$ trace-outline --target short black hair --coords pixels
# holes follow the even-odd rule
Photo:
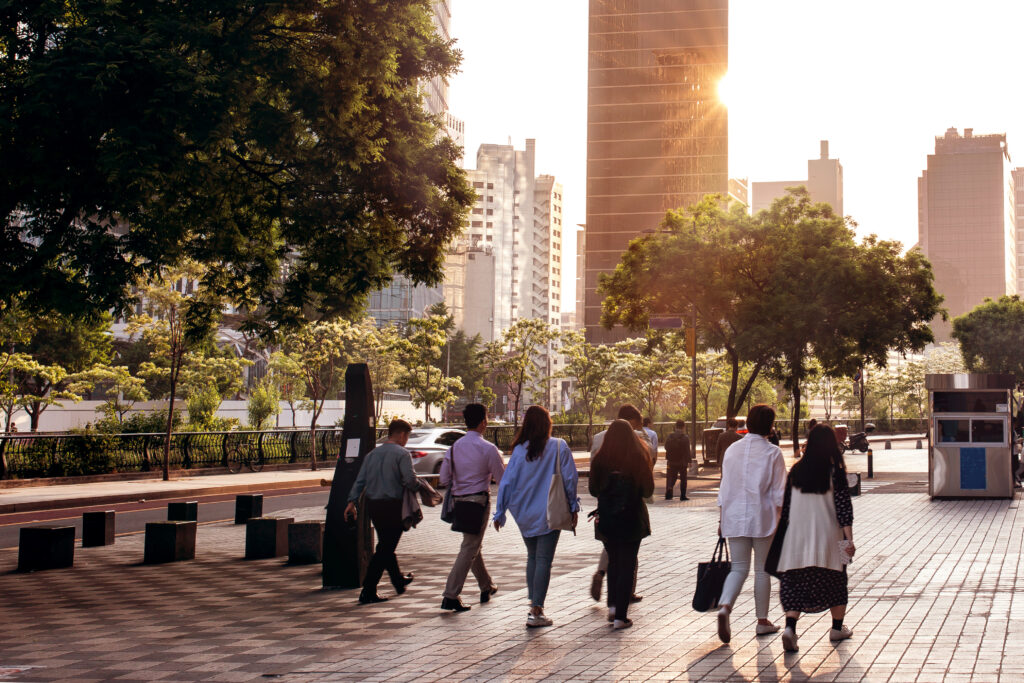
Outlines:
[[[687,425],[686,421],[682,419],[678,419],[675,421],[675,425],[676,429],[685,429]]]
[[[644,417],[643,420],[643,425],[646,427],[652,426],[653,422],[652,418],[648,417]]]
[[[751,407],[748,413],[746,424],[748,431],[757,435],[768,436],[774,423],[776,414],[774,409],[770,406],[766,404],[758,404]]]
[[[734,427],[738,427],[738,420],[735,418],[727,418],[726,425],[727,428]]]
[[[401,419],[394,419],[389,423],[388,430],[388,436],[390,437],[400,433],[408,433],[412,431],[412,427],[410,423]]]
[[[486,407],[479,403],[468,403],[463,410],[463,415],[466,426],[470,429],[474,429],[480,425],[486,419],[487,415]]]
[[[631,404],[624,404],[618,409],[617,419],[623,419],[629,421],[635,420],[641,422],[643,421],[643,416],[637,408]]]

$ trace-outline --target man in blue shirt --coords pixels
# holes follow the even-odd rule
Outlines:
[[[376,589],[382,574],[386,570],[397,593],[403,594],[414,575],[401,573],[395,552],[404,529],[402,521],[402,503],[405,489],[416,491],[420,486],[413,471],[411,453],[405,449],[412,427],[407,421],[396,419],[389,424],[387,440],[366,455],[349,496],[344,518],[354,518],[357,513],[356,503],[361,495],[365,494],[365,506],[379,538],[377,545],[368,567],[359,599],[360,604],[383,602],[388,599],[377,595]]]
[[[477,533],[464,532],[459,554],[448,577],[440,608],[459,612],[470,610],[469,606],[463,604],[460,597],[468,572],[472,570],[481,591],[480,603],[486,603],[497,590],[485,566],[481,548],[490,510],[490,486],[492,480],[500,483],[504,470],[504,463],[496,446],[482,438],[487,426],[486,407],[478,403],[471,403],[464,408],[463,415],[468,431],[449,450],[442,462],[439,476],[441,485],[451,486],[452,495],[457,503],[478,505],[482,508],[481,527]]]

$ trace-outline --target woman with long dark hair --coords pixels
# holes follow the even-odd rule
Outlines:
[[[523,422],[515,438],[513,451],[500,484],[493,518],[495,530],[499,530],[506,522],[506,510],[512,513],[526,544],[528,556],[526,571],[530,609],[526,625],[532,627],[549,626],[554,622],[544,614],[544,603],[548,587],[552,562],[560,531],[549,528],[547,521],[548,494],[556,468],[561,472],[566,496],[573,514],[573,527],[580,504],[577,493],[578,475],[571,451],[564,440],[550,437],[552,422],[547,410],[539,406],[530,406],[525,413]]]
[[[778,551],[778,562],[775,572],[780,578],[780,599],[786,614],[786,625],[782,636],[784,649],[793,652],[798,651],[796,623],[801,613],[815,613],[830,609],[832,617],[830,640],[839,641],[852,636],[852,631],[843,625],[848,599],[846,564],[855,552],[852,528],[853,514],[845,467],[834,430],[829,425],[819,424],[809,432],[804,456],[794,464],[787,479],[780,528],[785,530]]]
[[[650,522],[645,499],[654,493],[654,481],[647,454],[647,446],[642,443],[627,421],[618,419],[611,423],[601,446],[592,460],[589,479],[589,492],[598,499],[595,529],[596,537],[603,542],[609,555],[608,576],[609,619],[616,629],[628,628],[633,624],[627,615],[633,587],[633,580],[641,540],[651,534]]]

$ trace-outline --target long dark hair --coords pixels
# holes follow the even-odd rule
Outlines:
[[[831,472],[835,468],[845,472],[845,464],[838,446],[838,440],[832,427],[826,424],[819,424],[812,428],[808,435],[806,448],[804,454],[793,466],[790,472],[790,482],[804,493],[826,493],[831,485]]]
[[[601,446],[594,456],[593,464],[606,467],[610,471],[616,470],[626,473],[636,471],[641,466],[648,467],[648,455],[647,448],[639,439],[629,422],[622,419],[617,419],[612,422],[607,431]]]
[[[548,411],[540,406],[534,405],[527,408],[522,422],[513,443],[513,447],[528,442],[526,458],[529,462],[535,460],[543,454],[546,444],[551,434],[552,422]]]

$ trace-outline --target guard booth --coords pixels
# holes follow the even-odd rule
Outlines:
[[[978,374],[926,374],[925,384],[929,394],[929,493],[932,498],[1013,498],[1013,483],[1011,450],[1013,446],[1012,421],[1012,390],[1016,381],[1012,375]]]

